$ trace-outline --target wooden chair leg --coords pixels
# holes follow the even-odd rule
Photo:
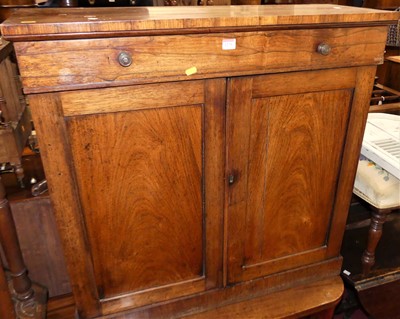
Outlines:
[[[367,243],[367,246],[362,256],[362,267],[364,276],[368,275],[371,269],[375,263],[375,254],[376,248],[381,238],[382,234],[383,225],[386,219],[386,217],[391,211],[390,209],[382,210],[373,210]]]

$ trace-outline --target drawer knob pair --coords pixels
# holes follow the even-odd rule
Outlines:
[[[321,54],[321,55],[328,56],[331,51],[331,46],[329,44],[325,43],[320,43],[322,44],[319,44],[317,48],[317,52]]]
[[[118,61],[121,66],[126,67],[130,66],[132,63],[132,57],[129,53],[125,52],[120,52],[118,56]]]

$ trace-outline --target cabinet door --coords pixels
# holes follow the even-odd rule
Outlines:
[[[79,307],[88,314],[92,308],[103,314],[196,293],[219,286],[222,261],[222,225],[224,174],[224,140],[225,79],[174,83],[141,85],[129,87],[66,92],[35,97],[31,101],[37,118],[41,117],[39,127],[44,147],[53,146],[58,148],[45,156],[45,163],[71,276],[72,283]],[[73,175],[62,184],[60,170],[70,169]],[[68,188],[78,198],[68,198]],[[58,125],[54,124],[48,117],[57,117]],[[73,236],[78,236],[83,244],[79,245]]]
[[[349,122],[353,108],[358,69],[345,69],[292,73],[238,78],[230,80],[228,87],[228,149],[228,171],[230,183],[227,204],[228,232],[228,282],[233,283],[284,271],[338,256],[346,213],[340,200],[348,201],[351,191],[351,179],[354,173],[356,150],[351,160],[351,169],[346,168],[349,180],[344,188],[339,188],[346,137],[350,140]],[[359,143],[363,126],[346,147]],[[366,113],[367,101],[364,97],[364,111],[359,114],[361,122]],[[368,95],[369,87],[364,93]],[[367,85],[372,83],[367,79]]]

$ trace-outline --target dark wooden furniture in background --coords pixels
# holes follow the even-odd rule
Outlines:
[[[31,131],[30,114],[26,106],[25,97],[23,96],[16,65],[12,60],[13,49],[11,43],[0,39],[0,109],[1,113],[0,122],[0,163],[9,162],[15,167],[15,171],[19,184],[23,187],[23,170],[21,164],[21,159],[22,151]],[[9,271],[11,279],[11,291],[15,306],[16,314],[19,318],[44,318],[47,293],[46,289],[38,285],[33,285],[28,275],[28,271],[25,265],[21,251],[14,221],[6,195],[6,191],[0,176],[0,243]],[[5,298],[5,305],[0,304],[1,312],[6,313],[8,306],[7,298]],[[1,295],[7,295],[9,288],[3,285]],[[10,312],[5,318],[12,318],[14,314]],[[2,267],[2,281],[4,279]],[[3,262],[0,263],[3,267]]]
[[[23,10],[2,25],[3,35],[14,41],[25,90],[29,95],[45,168],[78,312],[82,319],[111,315],[115,318],[218,317],[253,305],[257,298],[262,298],[260,314],[274,305],[275,316],[299,316],[319,312],[330,314],[343,291],[339,276],[341,261],[339,253],[377,63],[382,62],[388,23],[399,18],[396,13],[323,5],[294,7],[290,6],[255,6],[215,8],[117,8],[81,10]],[[312,299],[304,299],[302,291],[314,291]]]
[[[390,56],[385,59],[385,64],[387,64],[386,71],[384,75],[384,78],[380,79],[380,83],[390,88],[399,92],[400,90],[400,55],[396,55],[398,56]]]
[[[400,4],[398,0],[364,0],[363,5],[365,7],[370,8],[383,9],[388,10],[392,10],[397,8],[400,7]]]
[[[26,106],[25,99],[22,90],[16,64],[12,60],[13,49],[11,43],[0,38],[0,146],[0,163],[9,162],[14,166],[16,174],[20,183],[22,184],[23,176],[23,170],[21,164],[21,157],[24,146],[31,132],[31,119],[29,111]]]

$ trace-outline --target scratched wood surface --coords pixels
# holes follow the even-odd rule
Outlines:
[[[33,35],[37,37],[57,34],[64,35],[74,33],[79,37],[83,32],[92,34],[101,33],[155,30],[211,28],[264,26],[273,25],[284,25],[311,24],[373,22],[395,20],[399,17],[398,13],[325,4],[318,5],[289,5],[281,6],[277,5],[263,6],[252,5],[238,6],[170,7],[115,8],[79,8],[36,10],[19,10],[17,14],[9,18],[1,27],[2,33],[7,38]]]
[[[112,86],[153,82],[182,80],[231,75],[261,74],[261,73],[375,64],[383,61],[384,42],[387,35],[387,27],[339,28],[254,32],[190,35],[153,36],[105,39],[88,39],[76,41],[58,41],[56,46],[53,41],[47,41],[15,43],[25,91],[29,93],[83,88]],[[122,52],[126,52],[132,57],[132,64],[127,67],[120,66],[117,56]],[[222,46],[224,39],[236,39],[236,50],[224,50]],[[331,52],[326,57],[317,52],[318,45],[326,42],[331,48]],[[186,76],[186,70],[196,67],[196,72]]]

